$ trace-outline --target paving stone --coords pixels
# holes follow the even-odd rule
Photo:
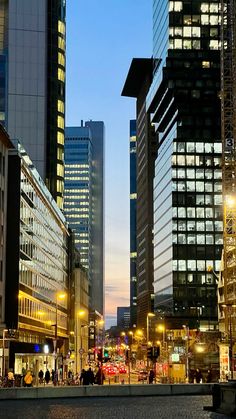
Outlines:
[[[212,404],[212,397],[208,396],[153,396],[151,397],[98,397],[66,399],[22,400],[17,401],[13,400],[0,401],[0,418],[5,419],[77,419],[168,419],[205,419],[209,418],[214,419],[222,419],[227,417],[227,416],[203,410],[203,406],[208,406]]]

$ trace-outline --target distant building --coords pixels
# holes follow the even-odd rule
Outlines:
[[[63,203],[64,175],[64,130],[65,98],[65,0],[0,0],[0,87],[1,91],[0,110],[0,122],[4,124],[11,138],[20,140],[57,203],[62,209]]]
[[[137,326],[137,261],[137,242],[136,238],[137,232],[136,209],[137,201],[137,191],[136,166],[137,162],[136,155],[136,120],[131,120],[130,123],[130,328]]]
[[[75,244],[81,255],[81,264],[87,269],[89,282],[90,309],[103,315],[104,305],[104,123],[97,121],[90,121],[79,127],[70,127],[66,128],[65,154],[65,201],[64,212],[69,225],[73,232],[75,237]]]
[[[5,327],[13,333],[17,332],[18,340],[5,341],[9,347],[9,357],[6,364],[17,373],[21,374],[23,369],[30,369],[36,374],[39,369],[45,370],[45,353],[47,353],[48,369],[54,369],[63,364],[62,356],[66,353],[68,346],[68,318],[67,314],[68,296],[68,242],[69,234],[65,218],[38,173],[24,149],[20,144],[15,143],[16,148],[9,150],[8,169],[8,200],[7,223],[6,267],[5,312]],[[55,360],[52,352],[57,352],[57,347],[60,354]]]
[[[117,307],[117,327],[127,329],[130,327],[130,307]]]

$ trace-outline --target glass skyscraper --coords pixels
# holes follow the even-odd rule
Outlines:
[[[64,210],[67,221],[75,236],[75,244],[81,255],[81,263],[86,269],[88,273],[89,284],[90,308],[103,314],[104,290],[104,222],[103,218],[104,204],[104,189],[103,185],[104,179],[103,173],[104,169],[104,123],[99,121],[89,121],[80,127],[70,127],[66,128],[65,154],[65,203]]]
[[[155,310],[161,313],[173,315],[180,318],[180,323],[187,321],[190,326],[200,325],[204,329],[214,328],[217,320],[216,276],[208,270],[219,271],[222,247],[222,205],[220,106],[220,5],[218,1],[171,1],[155,0],[153,8],[153,39],[154,71],[153,80],[146,103],[158,136],[158,154],[155,167],[154,192],[154,278]]]
[[[17,139],[22,143],[60,208],[63,206],[64,177],[64,134],[65,94],[65,0],[32,0],[28,1],[16,0],[0,0],[0,121],[6,128],[11,138]]]

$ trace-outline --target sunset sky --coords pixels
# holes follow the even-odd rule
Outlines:
[[[135,118],[135,100],[120,96],[132,58],[137,57],[150,57],[152,53],[152,0],[68,0],[67,5],[67,105],[66,112],[67,126],[74,125],[80,125],[81,120],[103,120],[106,128],[106,139],[105,152],[106,156],[105,177],[105,262],[106,326],[116,325],[116,306],[129,306],[129,120]]]

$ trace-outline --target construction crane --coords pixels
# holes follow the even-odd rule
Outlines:
[[[222,160],[223,207],[223,268],[222,272],[223,280],[223,293],[224,301],[220,305],[220,309],[224,316],[225,331],[229,345],[229,362],[231,377],[233,376],[233,339],[235,330],[236,296],[236,0],[221,0],[221,111],[222,145],[223,149]]]

